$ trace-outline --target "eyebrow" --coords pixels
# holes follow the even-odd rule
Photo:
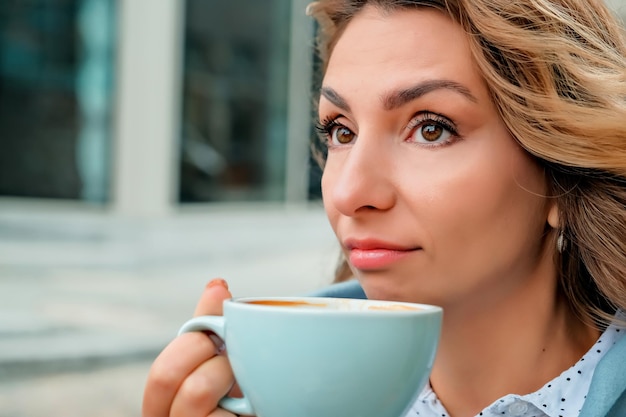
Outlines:
[[[452,91],[461,94],[469,100],[475,103],[478,101],[468,88],[457,82],[443,79],[443,80],[435,79],[437,80],[428,80],[405,89],[400,89],[387,94],[382,97],[383,106],[387,110],[393,110],[421,97],[431,92],[442,89]]]
[[[329,87],[321,87],[321,95],[322,95],[333,104],[341,109],[345,111],[350,112],[350,107],[347,103],[336,91]]]
[[[395,90],[382,96],[381,100],[385,110],[392,110],[400,107],[429,93],[440,89],[449,90],[458,93],[474,103],[479,102],[467,87],[455,81],[442,79],[436,79],[434,80],[428,80],[407,88]],[[334,90],[329,87],[321,87],[321,94],[334,105],[344,110],[349,112],[350,108],[346,101]]]

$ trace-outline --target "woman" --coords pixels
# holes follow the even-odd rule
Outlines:
[[[319,130],[328,147],[322,183],[324,206],[349,266],[368,297],[443,305],[445,314],[440,345],[429,383],[407,416],[622,416],[626,414],[623,314],[626,307],[626,44],[619,25],[599,0],[431,0],[322,0],[309,6],[322,28],[319,46],[325,69],[319,103]],[[211,339],[201,334],[186,334],[173,341],[153,364],[144,396],[144,416],[232,416],[215,405],[234,383],[227,358],[217,354]],[[198,305],[196,314],[221,314],[221,301],[231,296],[222,280],[210,282]]]

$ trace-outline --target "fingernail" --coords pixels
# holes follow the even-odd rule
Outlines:
[[[226,289],[228,289],[228,285],[226,281],[225,280],[220,278],[217,278],[212,280],[207,284],[206,288],[209,288],[217,286],[221,286]]]

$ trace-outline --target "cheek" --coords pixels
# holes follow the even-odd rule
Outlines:
[[[332,164],[329,164],[327,160],[322,176],[321,181],[322,201],[328,218],[333,229],[335,229],[336,222],[337,218],[337,211],[332,204],[332,200],[331,196],[333,187],[334,179]]]
[[[533,161],[520,151],[512,154],[510,158],[502,158],[499,163],[485,161],[481,164],[474,164],[472,169],[460,174],[449,177],[431,189],[430,208],[437,208],[436,212],[431,211],[432,218],[430,222],[438,230],[437,234],[448,247],[463,248],[458,251],[464,253],[470,258],[487,262],[494,257],[507,258],[511,261],[524,251],[539,244],[546,222],[546,210],[545,183],[542,172]]]
[[[332,178],[331,169],[328,163],[326,163],[322,173],[321,182],[321,189],[323,202],[325,206],[329,203],[330,190],[332,187]]]
[[[438,235],[439,239],[461,241],[466,244],[485,238],[492,233],[506,234],[507,230],[521,230],[526,226],[544,222],[545,195],[546,187],[542,169],[509,137],[502,135],[487,141],[462,144],[452,151],[442,156],[443,160],[433,157],[421,164],[418,172],[406,172],[415,167],[405,169],[400,175],[406,183],[404,195],[409,199],[415,216],[422,218],[425,224]]]

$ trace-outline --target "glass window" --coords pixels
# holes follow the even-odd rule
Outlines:
[[[112,86],[113,0],[32,0],[28,1],[0,1],[0,150],[0,195],[75,199],[102,202],[108,199],[108,183],[110,104]]]
[[[186,9],[183,108],[180,171],[180,202],[207,201],[264,201],[283,200],[284,194],[286,143],[288,68],[289,64],[290,0],[235,0],[225,1],[203,0],[188,0]]]

